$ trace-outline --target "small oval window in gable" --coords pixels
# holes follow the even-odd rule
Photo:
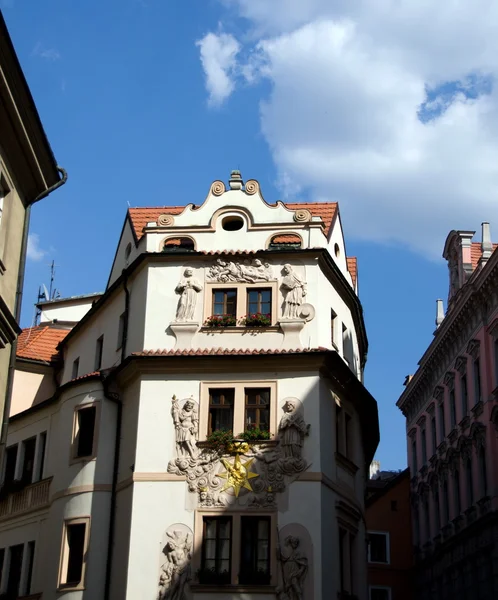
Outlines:
[[[125,249],[125,254],[124,252],[125,260],[128,260],[131,253],[132,248],[132,244],[130,243],[128,243]]]
[[[298,235],[294,234],[280,234],[273,236],[271,240],[270,239],[269,249],[300,249],[302,246],[302,240]]]
[[[341,257],[340,256],[340,248],[338,244],[336,242],[334,245],[334,253],[337,258]]]
[[[163,252],[174,252],[183,251],[181,252],[190,251],[195,251],[195,246],[194,242],[191,238],[185,237],[176,237],[172,238],[168,238],[164,243],[163,248]]]
[[[224,217],[222,221],[222,228],[226,231],[237,231],[243,228],[244,224],[244,220],[240,216],[230,215],[231,216]]]

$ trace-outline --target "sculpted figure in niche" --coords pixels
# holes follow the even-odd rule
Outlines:
[[[175,428],[177,457],[189,456],[194,459],[197,454],[196,439],[198,431],[198,414],[196,405],[194,401],[187,400],[181,409],[177,398],[173,395],[171,412]]]
[[[286,553],[279,550],[279,559],[282,564],[282,585],[278,587],[276,591],[278,600],[304,600],[304,582],[308,569],[308,559],[299,549],[300,542],[299,538],[292,536],[287,536],[283,544],[287,549]]]
[[[290,264],[285,264],[282,271],[284,276],[280,287],[285,297],[285,301],[283,313],[283,318],[293,319],[298,318],[298,312],[299,308],[303,303],[303,298],[307,295],[306,284],[294,271]]]
[[[310,424],[306,425],[305,421],[297,409],[297,403],[289,399],[283,406],[284,414],[281,419],[278,430],[279,430],[280,443],[285,458],[292,458],[301,459],[303,442],[305,436],[309,435]]]
[[[191,321],[194,317],[197,295],[203,288],[197,279],[193,278],[193,269],[187,268],[184,272],[184,276],[180,281],[175,290],[176,293],[180,295],[176,315],[176,320],[180,322]]]
[[[192,535],[176,530],[171,533],[167,531],[168,540],[163,550],[166,560],[161,569],[161,573],[159,581],[159,587],[158,600],[186,600],[185,588],[191,579],[191,569],[190,565],[192,545]]]

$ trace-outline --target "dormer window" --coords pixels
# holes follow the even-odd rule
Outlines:
[[[269,245],[269,249],[279,250],[298,249],[302,248],[302,241],[301,237],[295,234],[277,234],[271,238]]]
[[[187,237],[175,237],[173,238],[168,238],[164,243],[163,248],[163,252],[176,252],[195,251],[195,246],[194,242],[191,238]]]

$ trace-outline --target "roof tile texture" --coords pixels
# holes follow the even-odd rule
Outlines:
[[[353,286],[356,286],[357,278],[357,258],[355,257],[348,257],[346,258],[347,262],[347,268],[348,270],[351,275],[353,283]]]
[[[326,351],[328,349],[319,347],[311,349],[290,349],[286,350],[276,349],[237,349],[215,348],[199,349],[177,350],[166,349],[148,350],[132,353],[133,356],[201,356],[228,355],[232,356],[237,355],[274,355],[291,354],[310,353]]]
[[[477,267],[482,254],[481,242],[472,242],[471,247],[471,256],[472,268],[474,271]],[[493,252],[498,246],[498,244],[493,243]]]
[[[159,215],[164,214],[177,215],[183,212],[185,208],[184,206],[164,206],[160,207],[138,207],[129,209],[129,214],[133,229],[138,240],[143,237],[143,228],[150,222],[157,222]],[[312,215],[321,217],[323,221],[325,233],[328,235],[337,211],[337,203],[283,203],[289,210],[298,210],[305,209],[310,211]]]
[[[40,325],[35,327],[24,329],[21,333],[18,339],[17,352],[16,354],[18,358],[23,358],[31,360],[37,360],[45,362],[54,362],[58,360],[59,356],[57,346],[66,336],[70,330],[68,329],[62,329]]]

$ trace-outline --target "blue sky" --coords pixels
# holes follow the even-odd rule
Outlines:
[[[498,104],[493,84],[498,60],[497,10],[484,1],[455,0],[460,10],[407,0],[391,11],[389,2],[302,0],[115,0],[95,2],[0,0],[5,18],[57,160],[70,173],[67,185],[33,208],[22,325],[31,325],[38,285],[49,282],[49,262],[54,259],[57,265],[56,286],[65,297],[104,289],[127,206],[180,204],[202,201],[213,179],[226,179],[231,169],[240,168],[245,179],[257,178],[267,199],[339,200],[349,255],[358,255],[360,287],[370,345],[365,384],[379,402],[382,441],[376,456],[387,470],[406,466],[404,420],[395,406],[405,375],[413,372],[434,331],[435,298],[447,298],[447,271],[441,253],[446,235],[452,228],[477,229],[483,219],[498,225],[496,195],[498,183]]]

